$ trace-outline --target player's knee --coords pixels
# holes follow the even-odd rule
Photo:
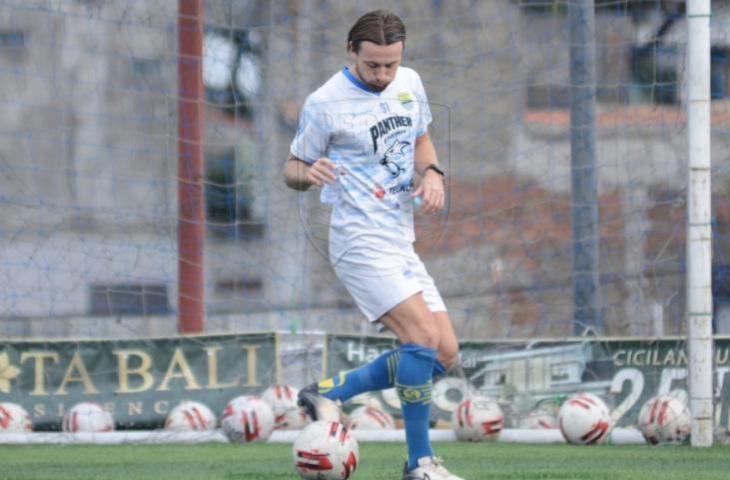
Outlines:
[[[413,342],[425,347],[437,349],[439,345],[439,332],[435,327],[430,325],[425,325],[413,332]]]
[[[458,360],[459,354],[459,350],[458,343],[454,342],[444,343],[443,342],[439,345],[438,356],[438,360],[444,367],[447,371],[455,365]]]

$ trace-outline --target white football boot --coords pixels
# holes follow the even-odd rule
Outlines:
[[[403,473],[402,480],[464,480],[463,478],[452,474],[444,467],[441,459],[437,457],[423,457],[418,460],[418,467],[410,471],[407,471],[407,461]]]

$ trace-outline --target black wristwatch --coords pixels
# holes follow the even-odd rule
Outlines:
[[[444,171],[439,168],[436,164],[429,164],[424,170],[424,174],[425,174],[427,170],[432,170],[434,171],[443,177],[445,176],[445,175]]]

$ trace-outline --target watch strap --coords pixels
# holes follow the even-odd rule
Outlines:
[[[424,170],[424,175],[427,170],[432,170],[434,171],[443,177],[445,176],[445,175],[444,171],[439,168],[436,164],[429,164]]]

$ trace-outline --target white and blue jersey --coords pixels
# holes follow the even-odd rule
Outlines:
[[[330,228],[330,258],[336,263],[348,252],[348,259],[356,263],[368,262],[369,250],[375,255],[383,249],[414,242],[413,213],[413,201],[410,194],[414,187],[414,155],[416,138],[426,133],[432,118],[423,86],[418,74],[411,69],[400,66],[394,79],[382,93],[374,91],[360,81],[346,68],[336,74],[307,98],[302,111],[298,130],[290,149],[292,155],[310,164],[323,156],[331,159],[337,166],[338,181],[321,189],[321,201],[333,204]]]

